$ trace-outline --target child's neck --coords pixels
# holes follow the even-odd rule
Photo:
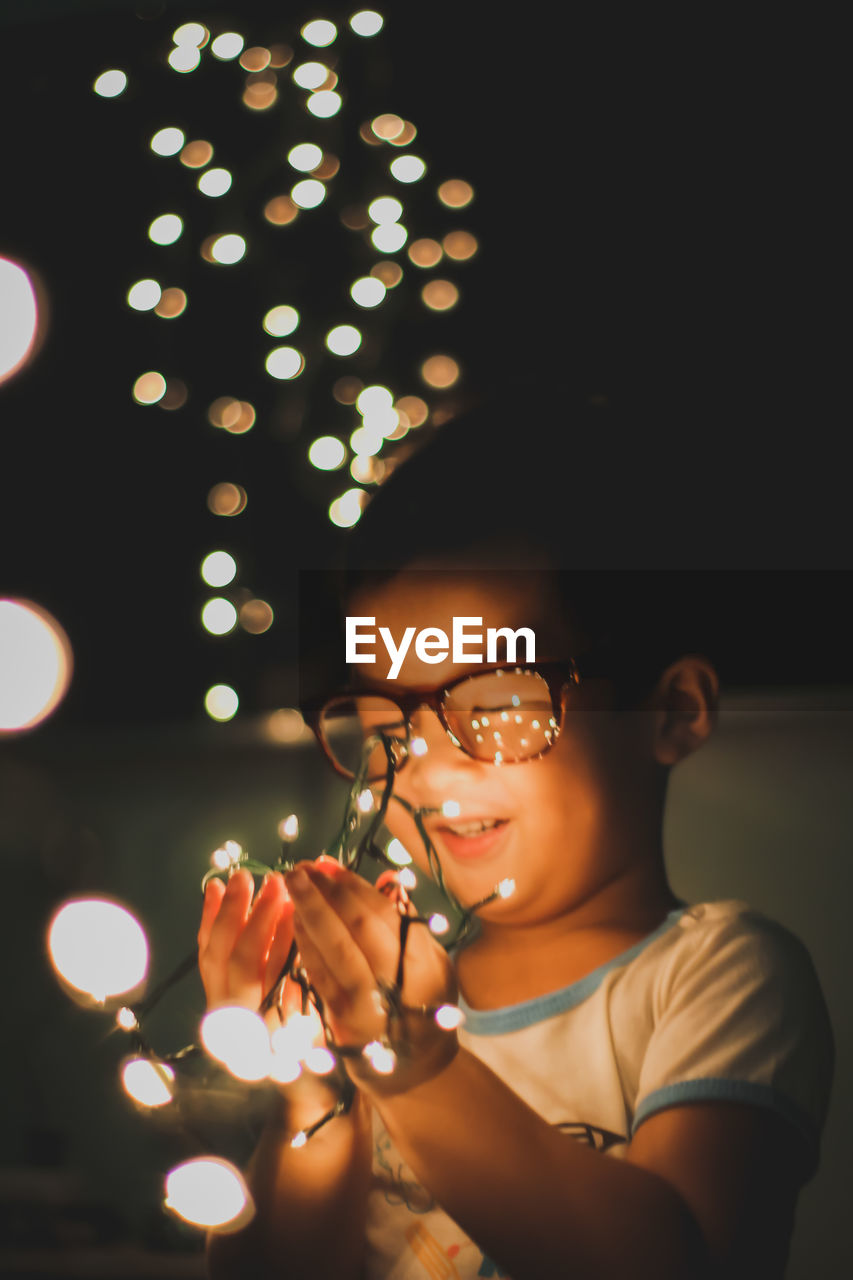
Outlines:
[[[640,866],[563,915],[548,920],[509,925],[481,919],[479,936],[459,954],[457,969],[461,991],[471,1008],[495,1009],[543,995],[573,983],[652,933],[679,903],[667,882],[663,869]]]

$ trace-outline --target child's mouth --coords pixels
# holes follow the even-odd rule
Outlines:
[[[505,819],[483,818],[442,824],[438,829],[438,833],[447,849],[453,857],[462,859],[479,857],[493,851],[508,823]]]

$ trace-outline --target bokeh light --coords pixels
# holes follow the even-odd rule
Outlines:
[[[67,692],[73,668],[72,649],[66,633],[59,623],[47,610],[28,600],[5,598],[0,600],[0,734],[25,731],[40,723],[54,711]]]
[[[264,207],[264,218],[272,224],[280,226],[288,224],[294,220],[298,213],[298,209],[289,195],[279,195],[268,201]]]
[[[314,143],[301,143],[291,148],[287,154],[287,159],[291,166],[301,172],[310,172],[318,167],[323,157],[322,149]]]
[[[158,402],[161,409],[170,410],[175,410],[180,408],[185,404],[188,397],[188,389],[185,383],[180,379],[170,378],[167,383],[166,390],[163,396]]]
[[[361,379],[353,375],[346,375],[336,380],[332,387],[333,396],[339,403],[349,405],[354,404],[364,385]]]
[[[159,1107],[167,1104],[172,1100],[173,1094],[171,1085],[175,1078],[174,1070],[165,1062],[155,1062],[147,1058],[137,1057],[128,1060],[123,1067],[121,1075],[123,1087],[130,1097],[140,1104],[147,1107]]]
[[[307,108],[311,114],[318,118],[329,118],[335,115],[340,109],[342,105],[342,100],[339,94],[332,90],[321,90],[311,94],[306,103]]]
[[[185,144],[180,153],[180,162],[186,167],[194,169],[202,168],[208,164],[213,157],[214,151],[212,144],[204,139],[195,139]]]
[[[265,735],[269,741],[284,744],[297,742],[306,737],[313,738],[311,731],[307,726],[300,711],[295,708],[279,708],[268,716],[264,728]],[[279,838],[286,839],[279,828]]]
[[[442,243],[445,253],[454,260],[468,260],[478,251],[478,242],[470,232],[458,230],[447,234],[443,239]]]
[[[403,211],[403,206],[401,202],[393,197],[384,196],[374,199],[368,206],[367,212],[370,219],[378,225],[391,224],[396,223]]]
[[[167,213],[156,217],[148,227],[148,237],[155,243],[161,245],[171,244],[178,240],[183,230],[183,221],[177,214]]]
[[[366,308],[372,308],[378,306],[384,299],[386,292],[386,287],[382,281],[373,275],[356,280],[351,287],[350,294],[357,305]]]
[[[220,60],[231,60],[238,57],[244,46],[244,40],[242,36],[233,32],[219,34],[212,42],[210,48],[214,56]]]
[[[394,137],[388,139],[389,144],[397,148],[409,145],[417,135],[417,130],[413,123],[409,121],[404,121],[402,131]]]
[[[331,21],[320,19],[315,19],[303,26],[300,33],[303,39],[308,43],[316,47],[327,47],[335,40],[337,33],[337,28]]]
[[[351,488],[331,503],[328,512],[331,522],[338,527],[345,528],[351,527],[357,523],[367,502],[368,496],[365,490],[358,488]]]
[[[0,384],[15,375],[27,362],[33,353],[39,326],[38,307],[35,289],[28,273],[18,263],[0,256]]]
[[[240,261],[244,257],[247,247],[245,239],[240,235],[233,233],[227,233],[216,237],[210,246],[209,252],[215,262],[222,265],[232,265]]]
[[[329,68],[323,63],[314,61],[301,64],[294,68],[292,75],[294,82],[301,88],[312,91],[317,90],[326,83],[329,73]]]
[[[380,280],[385,286],[387,290],[397,286],[402,278],[403,274],[401,266],[398,263],[391,260],[385,260],[377,263],[370,269],[370,274]]]
[[[314,467],[321,470],[336,470],[342,466],[346,457],[346,448],[340,440],[331,436],[323,436],[313,441],[308,452],[309,460]]]
[[[148,970],[148,945],[144,932],[135,917],[116,902],[104,899],[84,899],[67,902],[54,915],[48,930],[48,951],[55,970],[67,985],[101,1003],[112,997],[134,991],[141,986]]]
[[[285,304],[281,304],[270,309],[265,315],[263,321],[263,329],[272,336],[280,337],[287,336],[296,330],[300,319],[299,312],[293,307]]]
[[[347,356],[352,354],[360,347],[362,338],[359,330],[353,326],[347,325],[341,325],[335,327],[327,333],[325,341],[328,349],[334,354],[341,356]]]
[[[303,209],[315,208],[322,203],[326,195],[325,185],[317,179],[305,179],[295,184],[290,193],[294,204]]]
[[[426,360],[421,367],[421,375],[425,382],[438,389],[444,389],[454,384],[460,376],[460,369],[458,363],[448,355],[434,355]]]
[[[169,1172],[165,1181],[165,1207],[183,1220],[195,1226],[225,1233],[243,1229],[254,1216],[254,1203],[244,1180],[237,1168],[228,1161],[217,1157],[198,1157],[178,1165]]]
[[[247,495],[245,490],[242,486],[228,482],[222,482],[213,486],[208,493],[207,502],[208,509],[214,514],[227,517],[236,516],[245,510],[247,503]]]
[[[406,241],[408,233],[405,227],[398,223],[392,222],[376,226],[371,235],[371,241],[378,250],[385,253],[392,253],[402,248]]]
[[[399,866],[404,866],[408,865],[412,862],[412,858],[398,838],[392,838],[386,849],[387,857],[394,863]]]
[[[232,186],[232,174],[225,168],[217,167],[206,171],[199,176],[197,183],[198,188],[201,192],[209,197],[215,198],[224,195]]]
[[[305,361],[301,352],[291,346],[280,346],[272,350],[266,357],[265,366],[268,373],[273,377],[280,380],[289,380],[297,377],[305,367]]]
[[[274,620],[274,612],[269,603],[258,598],[253,598],[241,605],[239,612],[239,624],[243,630],[250,634],[257,635],[262,634],[269,630]]]
[[[239,64],[245,70],[251,73],[258,73],[270,66],[272,59],[271,51],[267,48],[262,46],[254,46],[243,50],[239,58]]]
[[[208,689],[204,698],[204,706],[207,713],[214,720],[224,722],[233,718],[239,707],[239,696],[231,686],[224,684],[217,684]]]
[[[200,62],[200,52],[198,48],[188,45],[174,47],[170,52],[167,59],[170,66],[180,73],[188,73],[196,69]]]
[[[242,1080],[256,1082],[266,1078],[271,1066],[270,1036],[262,1017],[251,1009],[236,1005],[224,1005],[209,1011],[202,1020],[200,1030],[202,1044],[209,1054],[223,1065],[235,1077]]]
[[[445,311],[455,306],[459,298],[458,288],[450,281],[439,279],[431,281],[424,286],[421,295],[424,302],[429,309],[436,311]]]
[[[442,247],[436,240],[429,238],[420,238],[409,245],[408,256],[414,265],[425,269],[436,265],[441,259],[443,255]]]
[[[98,76],[92,85],[96,94],[105,98],[115,98],[123,92],[128,83],[126,74],[121,69],[110,69]]]
[[[421,179],[426,171],[426,163],[417,156],[407,154],[399,156],[392,160],[389,167],[392,175],[396,180],[405,183],[412,183]]]
[[[399,136],[405,128],[405,122],[401,117],[393,113],[384,113],[374,118],[371,122],[371,128],[376,137],[384,141],[391,141]]]
[[[361,10],[350,17],[350,27],[358,35],[364,37],[370,37],[379,33],[383,25],[383,18],[378,12],[371,10]]]
[[[363,388],[356,399],[356,406],[363,417],[367,415],[391,408],[394,402],[393,394],[386,386],[379,384],[373,384]]]
[[[250,78],[244,89],[242,100],[245,106],[254,111],[261,111],[266,110],[273,106],[279,96],[274,72],[265,72]]]
[[[460,179],[451,179],[442,183],[438,189],[438,196],[441,202],[449,207],[456,208],[466,207],[472,200],[474,195],[473,187],[467,182]]]
[[[127,292],[127,303],[134,309],[140,311],[152,310],[159,303],[162,292],[161,287],[157,281],[149,278],[137,281]]]
[[[231,554],[223,550],[217,550],[210,553],[203,559],[200,570],[201,576],[204,582],[213,587],[222,587],[233,581],[237,572],[237,562]]]
[[[232,631],[236,625],[238,618],[237,611],[232,602],[222,597],[216,597],[207,601],[202,608],[201,615],[202,624],[209,633],[215,635],[225,635]]]
[[[133,397],[136,402],[142,405],[148,405],[156,403],[165,395],[167,385],[165,377],[157,371],[150,371],[141,375],[136,380],[133,387]]]
[[[185,143],[185,135],[181,129],[173,126],[168,126],[157,131],[150,140],[150,148],[157,154],[164,157],[172,156],[178,153],[183,147]]]
[[[395,406],[400,414],[405,414],[411,427],[418,427],[426,421],[429,411],[426,403],[422,398],[415,396],[405,396],[397,400]]]
[[[154,308],[155,314],[162,318],[175,318],[183,314],[187,306],[187,295],[181,288],[171,287],[163,291],[160,298]]]
[[[204,47],[209,37],[209,32],[202,24],[195,22],[188,22],[183,24],[173,32],[172,39],[176,46]]]

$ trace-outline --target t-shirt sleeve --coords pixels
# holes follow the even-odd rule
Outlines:
[[[810,1177],[818,1165],[820,1137],[828,1107],[834,1061],[833,1037],[826,1005],[810,955],[804,945],[787,929],[738,903],[714,904],[706,917],[685,922],[685,936],[662,971],[654,993],[654,1027],[640,1070],[632,1130],[658,1111],[675,1105],[712,1100],[740,1102],[771,1108],[794,1125],[806,1140],[811,1156]]]

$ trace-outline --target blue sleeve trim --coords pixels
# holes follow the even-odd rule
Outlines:
[[[645,1120],[663,1110],[679,1105],[707,1101],[729,1101],[764,1107],[778,1114],[794,1126],[808,1145],[812,1158],[808,1176],[812,1175],[818,1164],[820,1144],[820,1130],[815,1121],[798,1105],[769,1085],[729,1078],[705,1077],[664,1086],[645,1096],[637,1107],[631,1127],[631,1137]]]

